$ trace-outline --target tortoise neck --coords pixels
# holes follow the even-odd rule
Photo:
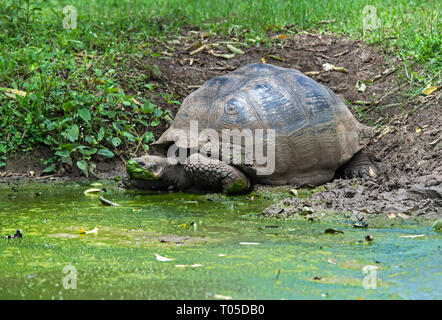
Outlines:
[[[182,190],[184,190],[188,188],[188,187],[192,185],[192,179],[189,175],[184,169],[183,165],[179,163],[174,164],[168,163],[164,169],[163,177],[169,184],[174,186]]]

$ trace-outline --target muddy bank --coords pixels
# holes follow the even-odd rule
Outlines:
[[[406,94],[410,89],[408,85],[404,85],[405,73],[400,60],[381,49],[368,46],[361,41],[347,39],[328,34],[321,35],[306,33],[289,36],[275,34],[272,43],[243,47],[234,39],[225,39],[195,31],[189,31],[166,42],[154,42],[153,50],[156,54],[121,60],[122,69],[120,82],[126,93],[142,97],[148,97],[157,105],[175,114],[180,106],[172,101],[182,102],[185,97],[211,78],[225,74],[248,63],[269,63],[284,67],[297,69],[330,88],[348,103],[350,109],[360,122],[377,127],[377,136],[366,147],[380,172],[377,181],[348,181],[336,180],[324,185],[325,190],[303,200],[291,197],[278,203],[276,208],[266,210],[265,215],[288,215],[307,205],[313,210],[346,211],[361,215],[376,213],[386,213],[428,217],[441,216],[442,156],[441,124],[442,120],[441,91],[414,99],[407,98]],[[42,177],[44,166],[40,160],[49,158],[52,154],[43,148],[40,153],[15,157],[9,160],[7,166],[0,171],[0,181],[23,179],[48,179]],[[101,179],[124,175],[124,159],[97,162],[96,176]],[[225,59],[219,54],[231,54],[224,41],[231,41],[245,53],[237,54],[232,59]],[[140,73],[145,74],[145,83],[151,85],[148,90],[145,86],[134,88],[128,78],[136,78]],[[70,172],[59,173],[50,177],[77,178],[81,173],[75,169]],[[166,128],[157,126],[154,131],[156,139]],[[338,68],[326,71],[323,64],[330,64]],[[151,72],[154,64],[160,72]],[[201,45],[206,46],[198,51]]]
[[[397,179],[374,181],[363,181],[358,179],[348,180],[336,180],[324,185],[325,190],[314,194],[309,198],[301,199],[291,195],[281,200],[277,203],[265,209],[261,214],[267,217],[290,217],[295,215],[303,216],[307,219],[314,217],[316,212],[346,212],[351,213],[354,220],[362,221],[366,218],[370,218],[375,214],[385,214],[390,218],[401,218],[406,219],[414,217],[420,217],[433,220],[442,217],[442,185],[440,175],[421,176],[414,179]]]

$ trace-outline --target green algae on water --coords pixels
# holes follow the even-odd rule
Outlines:
[[[344,218],[311,223],[304,219],[290,220],[262,218],[259,213],[273,201],[263,197],[212,195],[199,195],[167,192],[159,193],[118,190],[115,185],[102,181],[107,190],[107,197],[119,203],[119,207],[103,207],[97,197],[85,196],[83,192],[92,186],[90,182],[40,184],[18,185],[14,200],[7,197],[12,191],[10,186],[0,185],[0,299],[213,299],[217,294],[238,299],[440,299],[442,286],[440,273],[442,236],[429,225],[416,222],[393,226],[387,223],[370,224],[368,229],[356,229]],[[376,289],[366,289],[363,284],[366,266],[376,266]],[[76,290],[65,289],[63,281],[73,267],[77,272]],[[23,238],[6,240],[5,235],[14,234],[17,229],[22,229]],[[323,233],[328,227],[342,230],[344,234],[330,235]],[[96,226],[98,231],[92,234],[79,234],[79,228],[90,230]],[[368,233],[376,239],[368,244],[364,239]],[[403,235],[422,235],[418,238],[402,238]],[[156,255],[174,260],[158,261]],[[240,243],[260,243],[257,245],[245,245]]]

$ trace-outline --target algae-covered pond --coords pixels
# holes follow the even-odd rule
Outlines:
[[[85,195],[84,191],[92,186],[90,182],[74,183],[8,185],[2,184],[0,190],[0,299],[228,299],[391,299],[442,299],[442,293],[442,234],[434,232],[430,225],[412,220],[394,224],[387,221],[370,223],[368,228],[354,228],[351,222],[342,217],[311,222],[304,219],[287,220],[263,219],[258,214],[272,201],[261,195],[251,200],[245,196],[230,197],[185,194],[181,193],[148,193],[121,191],[111,184],[103,183],[107,190],[106,199],[116,202],[121,206],[108,207],[101,204],[97,195]],[[23,238],[5,239],[6,234],[13,235],[17,229],[22,229]],[[330,227],[344,232],[336,234],[325,234]],[[96,227],[95,233],[79,234],[79,227],[88,232]],[[373,236],[374,241],[365,241],[367,235]]]

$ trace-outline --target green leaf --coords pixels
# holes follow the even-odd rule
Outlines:
[[[121,130],[116,122],[113,122],[112,125],[114,129],[118,134],[119,132],[120,134]]]
[[[153,112],[155,108],[155,104],[154,104],[148,100],[147,100],[143,103],[142,108],[142,112],[145,114],[149,114]]]
[[[74,124],[68,128],[65,132],[65,133],[67,137],[71,142],[75,142],[78,138],[79,134],[79,128],[77,124]]]
[[[50,173],[55,172],[56,168],[56,164],[54,163],[52,164],[43,170],[42,173]]]
[[[91,115],[88,109],[86,108],[81,108],[78,112],[78,114],[85,122],[89,122],[91,119]]]
[[[87,156],[90,156],[94,154],[98,151],[96,148],[89,149],[86,147],[82,146],[80,146],[85,148],[79,148],[80,153],[81,153]]]
[[[68,101],[64,103],[63,106],[64,111],[68,112],[74,110],[76,107],[75,103],[72,101]]]
[[[114,157],[114,153],[111,151],[107,149],[100,149],[97,154],[105,158],[110,158]]]
[[[66,144],[60,144],[59,146],[62,150],[66,150],[70,152],[71,151],[73,147],[72,144],[68,143]]]
[[[72,167],[73,164],[72,159],[69,155],[68,157],[64,157],[61,159],[62,163],[66,163],[70,165]]]
[[[160,123],[160,121],[156,119],[155,119],[151,121],[150,126],[155,127],[159,125]]]
[[[117,93],[121,90],[119,88],[115,87],[109,87],[111,88],[107,88],[107,91],[110,93]]]
[[[146,132],[144,138],[144,139],[147,143],[152,141],[154,140],[154,136],[152,132],[148,131],[150,132]]]
[[[117,137],[113,137],[115,138],[112,138],[111,142],[113,146],[117,147],[118,146],[121,144],[121,139]]]
[[[104,138],[105,132],[105,131],[103,127],[100,127],[100,128],[97,138],[98,142],[99,142]]]
[[[31,124],[33,119],[32,118],[32,114],[30,113],[28,113],[25,119],[25,121],[27,124]]]
[[[162,74],[160,69],[158,65],[156,64],[155,64],[151,66],[151,70],[153,77],[157,79],[161,79]]]
[[[77,167],[81,170],[86,177],[88,177],[88,165],[86,161],[84,160],[78,160],[76,163]]]
[[[148,127],[149,125],[147,122],[141,119],[136,119],[136,121],[143,125],[143,126]]]
[[[117,113],[118,112],[112,111],[104,111],[103,110],[102,115],[104,115],[111,119],[115,117]]]
[[[121,134],[124,136],[130,141],[133,142],[136,140],[135,136],[128,132],[125,131]]]
[[[59,151],[55,152],[55,156],[56,155],[62,158],[67,157],[70,155],[70,152],[66,150],[64,151]]]
[[[90,144],[92,145],[96,145],[97,143],[96,139],[94,139],[96,138],[90,135],[88,135],[85,137],[85,141]]]

